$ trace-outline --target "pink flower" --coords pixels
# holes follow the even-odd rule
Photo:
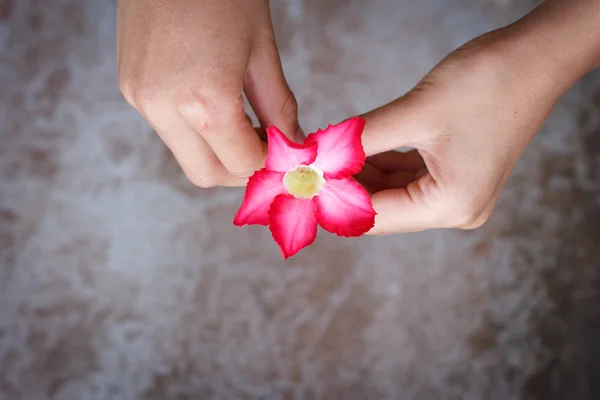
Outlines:
[[[316,240],[317,224],[328,231],[344,237],[357,237],[370,230],[374,225],[375,215],[368,192],[350,176],[359,172],[367,159],[360,139],[366,122],[362,118],[355,117],[336,125],[308,135],[303,144],[292,143],[277,127],[271,127],[267,130],[268,138],[268,154],[265,167],[250,177],[242,204],[234,219],[234,224],[239,226],[255,224],[269,226],[273,237],[286,259]]]

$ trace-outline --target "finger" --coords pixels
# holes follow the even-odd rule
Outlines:
[[[384,174],[384,189],[396,189],[407,188],[409,184],[415,181],[417,177],[417,171],[411,170],[404,171],[399,171],[391,173]]]
[[[369,193],[372,193],[386,189],[385,188],[385,179],[384,177],[385,173],[376,167],[367,163],[366,163],[358,174],[357,173],[354,177],[359,183],[365,187]]]
[[[252,126],[253,124],[253,123],[252,119],[249,114],[245,112],[246,117],[248,121]]]
[[[200,136],[183,121],[177,122],[173,121],[173,123],[165,124],[169,126],[170,131],[163,131],[152,123],[155,129],[165,144],[171,151],[187,177],[195,185],[201,187],[228,186],[245,186],[247,179],[236,177],[229,173],[202,137]]]
[[[257,134],[261,141],[267,142],[267,135],[265,130],[261,128],[254,128]]]
[[[366,190],[369,195],[375,194],[374,193],[378,191],[367,181],[364,180],[359,177],[354,177],[357,182]]]
[[[266,157],[266,144],[261,141],[245,114],[241,97],[235,100],[219,99],[220,93],[207,93],[206,96],[198,95],[195,101],[182,104],[179,108],[180,113],[193,130],[202,136],[224,166],[232,175],[243,178],[251,175],[257,170],[263,167]]]
[[[368,163],[369,163],[383,171],[390,172],[401,170],[418,170],[425,167],[425,163],[419,152],[416,150],[412,150],[408,152],[389,151],[373,155],[368,158]]]
[[[354,177],[372,193],[388,189],[405,188],[419,176],[417,175],[419,170],[404,170],[387,173],[367,162],[359,173]]]
[[[244,81],[244,90],[251,106],[258,118],[263,129],[273,126],[278,127],[292,141],[303,140],[304,135],[298,123],[298,111],[296,99],[287,82],[284,75],[279,54],[273,36],[264,38],[264,43],[252,54]]]
[[[407,95],[379,108],[362,115],[366,121],[366,125],[362,137],[363,144],[365,151],[368,156],[404,147],[408,147],[417,148],[419,144],[431,138],[434,131],[429,128],[430,120],[427,116],[426,107],[420,107],[414,97]]]
[[[257,134],[261,141],[267,141],[267,136],[266,131],[262,128],[258,127],[254,127],[255,130]],[[247,119],[250,124],[253,125],[253,123],[252,119],[248,113],[245,113]]]
[[[367,234],[376,235],[395,233],[414,232],[429,229],[444,227],[443,210],[439,206],[440,193],[432,176],[428,174],[411,183],[406,188],[386,190],[375,193],[372,197],[372,204],[377,213],[374,228]]]

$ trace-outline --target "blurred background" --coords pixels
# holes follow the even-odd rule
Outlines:
[[[199,189],[192,186],[148,124],[123,100],[118,88],[114,54],[114,0],[0,0],[0,400],[180,399],[600,399],[600,284],[600,74],[594,72],[568,92],[518,164],[489,223],[476,231],[440,231],[376,238],[342,239],[321,232],[315,244],[285,262],[266,228],[235,228],[231,222],[243,195],[242,189]],[[472,37],[517,19],[534,6],[532,1],[504,0],[284,0],[271,2],[286,74],[299,102],[302,122],[307,132],[378,106],[406,92],[442,57]]]

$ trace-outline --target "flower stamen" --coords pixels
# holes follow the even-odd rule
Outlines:
[[[311,166],[305,165],[301,165],[287,172],[284,176],[283,181],[284,185],[288,192],[290,194],[297,198],[306,199],[310,199],[317,195],[325,182],[322,172]]]

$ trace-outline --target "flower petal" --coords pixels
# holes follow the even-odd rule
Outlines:
[[[316,206],[315,202],[311,199],[298,199],[286,194],[283,194],[276,197],[271,206],[269,211],[270,221],[270,228],[273,238],[280,248],[284,259],[292,256],[305,247],[309,245],[315,240],[317,232],[317,220],[315,216]]]
[[[269,221],[268,211],[275,197],[280,194],[286,192],[283,182],[284,173],[274,172],[261,169],[253,174],[250,178],[246,188],[243,201],[233,221],[235,225],[240,226],[248,224],[268,225]]]
[[[317,207],[316,217],[320,225],[326,230],[339,236],[352,237],[357,237],[367,232],[373,227],[376,213],[373,208],[370,198],[366,190],[359,184],[351,178],[336,179],[326,178],[326,182],[318,195],[314,197]]]
[[[268,153],[266,161],[266,169],[279,172],[286,172],[300,165],[306,164],[307,165],[311,164],[317,157],[317,143],[305,144],[299,144],[291,141],[277,128],[272,126],[267,129],[268,143]]]
[[[312,164],[321,170],[328,176],[334,178],[339,178],[348,177],[357,173],[361,170],[365,162],[366,156],[361,141],[361,137],[366,121],[358,117],[355,117],[333,126],[329,125],[325,130],[320,130],[307,136],[305,144],[318,143],[318,154],[316,159]]]

